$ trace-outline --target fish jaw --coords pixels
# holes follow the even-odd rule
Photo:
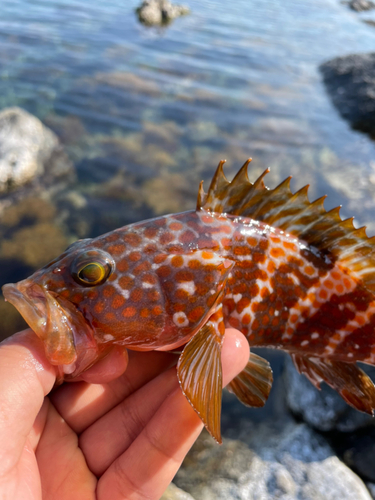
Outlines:
[[[28,279],[15,284],[4,285],[2,289],[5,299],[15,306],[31,328],[43,342],[46,356],[51,364],[59,367],[59,373],[66,378],[73,378],[77,376],[94,363],[98,357],[98,349],[92,328],[74,305],[43,286]]]
[[[15,284],[11,283],[3,286],[2,290],[5,300],[11,303],[20,313],[30,327],[38,336],[42,341],[46,336],[47,316],[46,299],[42,286],[26,282],[29,280],[25,280]]]

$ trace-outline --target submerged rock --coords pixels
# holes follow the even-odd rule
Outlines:
[[[189,492],[197,500],[259,499],[266,500],[281,498],[288,500],[300,499],[329,500],[353,500],[370,500],[371,496],[364,484],[334,453],[323,437],[319,435],[304,424],[297,424],[291,421],[280,429],[270,423],[257,425],[252,424],[241,430],[238,440],[224,439],[223,446],[219,446],[204,433],[191,450],[175,479],[176,484],[184,490]]]
[[[167,24],[177,17],[190,13],[188,7],[181,5],[174,5],[168,0],[144,0],[140,6],[136,11],[140,22],[145,25],[150,26]]]
[[[38,118],[19,108],[15,107],[5,109],[0,112],[0,193],[6,193],[25,185],[37,178],[43,176],[46,181],[51,177],[55,178],[71,174],[73,167],[62,149],[57,137],[51,130],[44,126]]]
[[[352,0],[350,1],[349,2],[349,7],[353,10],[357,11],[358,12],[370,10],[375,8],[375,4],[372,1],[368,0]]]
[[[336,58],[327,62],[320,66],[323,76],[324,82],[334,104],[340,113],[345,119],[349,120],[353,128],[368,133],[375,138],[375,53],[357,54]]]

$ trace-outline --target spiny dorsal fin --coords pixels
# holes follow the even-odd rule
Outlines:
[[[301,239],[321,252],[328,252],[334,256],[338,263],[352,272],[359,278],[368,289],[375,292],[375,237],[368,238],[364,227],[356,229],[353,223],[353,218],[342,220],[339,213],[340,207],[335,208],[327,212],[324,207],[324,197],[318,199],[311,203],[308,198],[308,185],[293,194],[290,189],[290,177],[285,180],[274,189],[270,189],[265,186],[263,180],[269,170],[267,168],[253,184],[248,180],[247,169],[252,159],[248,159],[231,182],[227,180],[223,171],[224,160],[220,162],[206,195],[201,184],[200,188],[197,206],[197,210],[203,210],[247,217],[260,221],[285,231]]]

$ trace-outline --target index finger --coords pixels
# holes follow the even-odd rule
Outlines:
[[[30,431],[46,396],[52,388],[56,379],[56,370],[46,359],[42,344],[33,331],[29,329],[14,335],[0,344],[0,475],[5,475],[18,462]]]

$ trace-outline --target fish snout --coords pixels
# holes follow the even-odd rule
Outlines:
[[[33,331],[44,341],[46,334],[47,318],[46,295],[43,287],[27,279],[15,284],[13,283],[3,285],[2,290],[5,300],[11,303],[19,312]]]
[[[77,356],[74,343],[73,333],[67,313],[56,299],[55,294],[50,292],[43,286],[28,279],[15,284],[8,284],[3,286],[2,289],[5,299],[15,306],[30,327],[44,343],[45,352],[47,357],[51,364],[56,365],[70,365],[75,362]]]
[[[74,305],[46,287],[28,278],[15,284],[5,284],[2,288],[5,299],[15,306],[31,328],[43,342],[46,356],[50,363],[59,367],[60,374],[64,377],[74,378],[91,366],[98,357],[98,348],[92,327]]]

